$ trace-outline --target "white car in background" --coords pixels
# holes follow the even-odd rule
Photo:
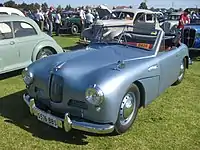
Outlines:
[[[23,14],[24,13],[19,10],[15,8],[7,7],[0,7],[0,15],[3,15],[1,14],[6,15],[13,15],[24,16],[25,18],[25,15]]]
[[[85,29],[82,33],[82,36],[87,39],[86,43],[93,40],[94,39],[96,39],[96,35],[97,37],[99,32],[102,28],[102,26],[106,27],[107,26],[115,26],[132,25],[136,23],[136,21],[138,22],[149,23],[153,23],[157,21],[156,13],[152,11],[143,9],[127,9],[129,8],[123,9],[115,9],[111,11],[111,10],[103,8],[102,9],[98,8],[97,11],[100,10],[102,11],[97,13],[99,13],[99,14],[103,12],[104,13],[104,17],[94,22],[90,27]],[[116,35],[121,33],[123,29],[124,28],[112,28],[112,27],[100,33],[103,33],[103,37],[107,38],[107,40],[111,40],[113,37],[113,35],[117,36]],[[80,41],[83,43],[86,41]]]
[[[174,12],[170,14],[169,14],[167,19],[162,23],[164,24],[161,24],[161,26],[164,30],[166,33],[175,33],[177,29],[178,23],[179,25],[179,20],[182,13],[183,12]]]

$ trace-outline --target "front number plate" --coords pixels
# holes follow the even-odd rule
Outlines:
[[[39,111],[38,112],[38,116],[37,117],[39,121],[40,119],[40,121],[49,125],[55,128],[58,128],[57,121],[58,120],[54,117],[46,113]]]

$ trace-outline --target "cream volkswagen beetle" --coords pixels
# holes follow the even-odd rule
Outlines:
[[[59,53],[63,52],[63,50],[56,42],[53,38],[49,36],[45,33],[41,31],[38,25],[31,19],[26,17],[14,15],[0,15],[0,74],[7,72],[16,70],[24,68],[33,62],[41,58],[46,57],[50,55]]]

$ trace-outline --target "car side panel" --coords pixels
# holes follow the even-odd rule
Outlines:
[[[142,97],[146,98],[144,100],[143,106],[144,104],[144,107],[151,103],[151,102],[159,96],[159,88],[160,76],[153,76],[155,77],[147,78],[146,78],[138,80],[142,85],[144,89],[144,94],[143,92],[144,96]]]
[[[29,65],[31,62],[32,64],[31,58],[34,47],[37,45],[38,41],[39,43],[42,39],[43,38],[38,35],[35,35],[31,36],[23,37],[15,38],[16,48],[16,50],[17,48],[20,54],[20,65],[21,67],[25,67]]]
[[[19,63],[19,51],[16,49],[15,44],[13,39],[4,39],[6,40],[1,40],[0,43],[0,74],[3,73],[10,71],[16,70],[20,68]],[[12,43],[14,44],[11,44]]]
[[[102,110],[106,113],[101,113],[99,117],[100,118],[105,118],[107,122],[108,120],[112,120],[113,124],[114,123],[116,122],[118,115],[120,105],[123,97],[128,89],[131,85],[133,83],[138,80],[143,86],[145,90],[145,105],[149,104],[152,101],[158,96],[159,82],[159,78],[160,70],[159,66],[155,67],[158,62],[157,63],[157,58],[155,58],[147,62],[146,64],[144,61],[144,64],[136,69],[130,68],[124,72],[121,76],[116,74],[112,76],[111,74],[104,75],[104,78],[108,78],[106,79],[102,79],[106,82],[99,81],[103,84],[96,83],[101,86],[99,87],[106,93],[104,93],[107,100],[105,102],[102,107]],[[154,69],[149,69],[149,68],[153,68]],[[110,112],[109,114],[106,112]],[[110,78],[108,77],[111,76]]]

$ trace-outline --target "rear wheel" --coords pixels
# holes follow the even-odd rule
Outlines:
[[[117,121],[115,125],[115,131],[117,134],[121,134],[125,132],[130,128],[134,121],[137,115],[138,110],[140,102],[140,95],[139,88],[134,84],[133,83],[126,93],[123,98],[119,109],[118,117]]]
[[[180,68],[180,72],[178,77],[176,81],[173,85],[177,85],[181,83],[184,78],[186,65],[186,60],[185,57],[181,63]]]
[[[47,57],[53,54],[54,54],[52,50],[48,48],[43,48],[42,51],[41,49],[37,55],[36,60]]]

